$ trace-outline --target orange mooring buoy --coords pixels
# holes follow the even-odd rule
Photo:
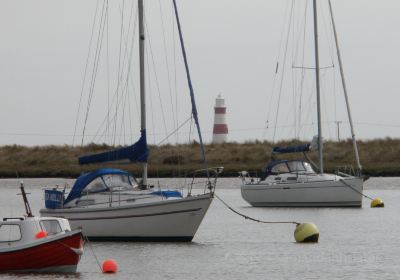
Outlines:
[[[48,233],[45,231],[40,231],[35,235],[36,239],[38,239],[43,238],[48,236]]]
[[[112,259],[108,260],[105,260],[103,263],[102,267],[103,273],[116,273],[118,269],[118,265],[116,261]]]

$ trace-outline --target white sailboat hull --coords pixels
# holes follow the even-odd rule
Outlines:
[[[194,236],[212,201],[213,195],[209,193],[206,194],[171,200],[165,200],[157,202],[122,206],[104,207],[48,209],[43,209],[39,211],[42,216],[47,216],[62,217],[68,219],[73,229],[82,228],[82,233],[91,240],[129,240],[170,241],[191,241]]]
[[[361,178],[353,177],[351,178],[345,178],[338,180],[329,180],[306,182],[297,182],[271,183],[263,181],[255,183],[243,183],[241,187],[241,192],[243,199],[253,206],[258,207],[362,207],[362,198],[363,182]]]

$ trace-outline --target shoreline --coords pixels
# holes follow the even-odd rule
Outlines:
[[[0,178],[63,178],[77,178],[81,173],[103,167],[118,168],[128,170],[136,176],[140,174],[140,166],[136,164],[117,164],[113,163],[97,165],[78,166],[78,156],[105,151],[113,149],[113,146],[90,144],[80,147],[63,145],[58,147],[54,145],[29,147],[16,145],[0,146]],[[206,144],[205,148],[209,167],[223,166],[224,170],[220,177],[237,177],[239,171],[247,170],[252,174],[260,174],[262,170],[272,158],[271,151],[274,146],[287,146],[303,143],[293,140],[273,144],[269,142],[262,142],[258,141],[241,143]],[[164,145],[157,147],[150,145],[149,170],[149,177],[160,178],[184,177],[195,170],[204,168],[198,144],[195,142],[190,144]],[[400,177],[400,139],[385,138],[365,141],[358,141],[360,159],[363,166],[363,175],[370,177]],[[333,174],[337,166],[355,166],[352,144],[350,140],[339,142],[328,141],[324,143],[324,152],[325,172]],[[275,155],[275,159],[302,159],[302,154]],[[309,152],[309,156],[312,161],[317,162],[317,152]]]

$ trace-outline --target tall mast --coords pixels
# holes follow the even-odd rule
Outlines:
[[[346,82],[345,79],[343,66],[339,46],[338,39],[335,22],[334,20],[331,2],[332,1],[328,0],[331,18],[332,26],[333,28],[336,47],[341,77],[344,94],[346,103],[347,110],[350,126],[352,138],[353,145],[356,159],[358,169],[361,173],[362,165],[361,167],[359,156],[358,149],[355,137],[354,128],[351,114],[349,102],[348,98]]]
[[[320,88],[320,75],[319,58],[318,35],[317,10],[317,0],[313,0],[314,25],[314,30],[315,52],[315,65],[316,83],[317,105],[317,109],[318,131],[318,140],[319,162],[319,173],[322,174],[323,172],[323,144],[322,139],[321,116],[321,111]]]
[[[143,0],[138,0],[139,25],[139,49],[140,71],[140,90],[141,112],[141,132],[146,131],[146,110],[145,81],[145,71],[144,67],[145,63],[144,59],[145,59],[144,55],[145,39],[144,25]],[[142,184],[147,187],[147,162],[142,164],[143,173],[142,176]]]

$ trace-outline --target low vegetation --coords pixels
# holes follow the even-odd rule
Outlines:
[[[83,171],[94,169],[100,167],[94,165],[80,167],[76,161],[80,155],[109,150],[110,146],[91,144],[83,147],[59,146],[43,146],[29,147],[14,145],[0,147],[0,177],[6,178],[19,177],[76,177]],[[207,160],[209,166],[225,166],[223,176],[237,176],[237,172],[243,170],[258,172],[264,167],[271,158],[272,143],[267,142],[257,142],[212,144],[206,145]],[[204,168],[201,158],[200,150],[197,143],[192,144],[170,145],[165,145],[158,147],[150,147],[151,152],[149,162],[149,176],[154,177],[172,177],[181,176],[194,170]],[[363,174],[371,176],[400,176],[400,139],[385,138],[358,142],[361,162],[363,166]],[[356,166],[353,149],[351,140],[340,142],[326,142],[324,146],[325,170],[333,173],[337,166],[351,165]],[[125,169],[138,174],[141,166],[134,164],[108,164],[105,166]],[[276,144],[282,146],[298,144],[294,141],[287,141]],[[313,161],[317,162],[317,152],[310,152],[310,157]],[[301,154],[291,154],[290,158],[301,157]],[[275,157],[284,159],[283,155]]]

